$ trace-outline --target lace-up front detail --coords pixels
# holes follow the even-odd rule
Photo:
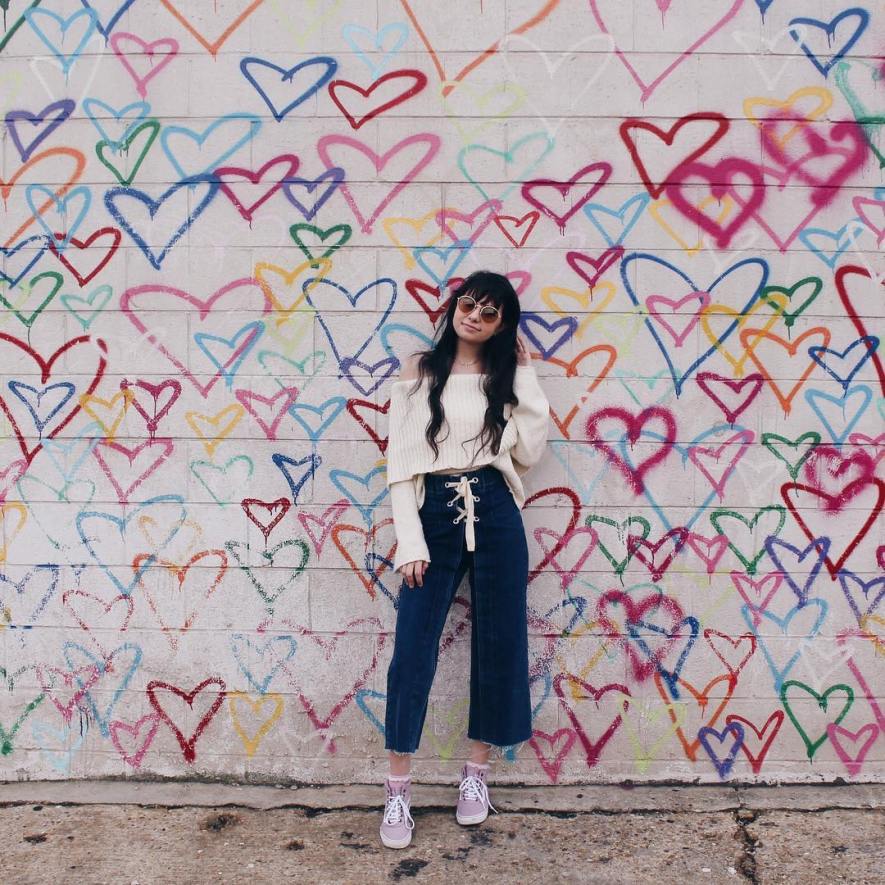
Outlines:
[[[456,489],[455,497],[446,504],[450,507],[457,503],[460,498],[464,498],[465,506],[461,507],[458,503],[458,515],[453,519],[453,523],[457,524],[463,519],[465,520],[467,549],[471,551],[475,550],[475,539],[473,525],[480,518],[474,515],[474,502],[479,501],[479,497],[474,495],[470,486],[480,481],[478,476],[469,478],[463,474],[457,482],[446,482],[445,487]]]
[[[411,830],[414,826],[414,821],[410,813],[409,806],[401,792],[397,792],[389,791],[383,818],[383,823],[392,826],[404,823]]]

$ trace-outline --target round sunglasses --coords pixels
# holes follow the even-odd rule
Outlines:
[[[462,295],[457,300],[458,307],[461,313],[465,315],[471,314],[478,303],[471,295]],[[481,306],[480,315],[481,320],[486,323],[493,323],[501,314],[500,308],[489,305]]]

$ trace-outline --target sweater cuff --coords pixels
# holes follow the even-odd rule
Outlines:
[[[403,564],[416,560],[431,560],[424,536],[423,529],[418,510],[416,490],[413,478],[390,483],[389,490],[397,544],[394,555],[393,570],[398,570]]]

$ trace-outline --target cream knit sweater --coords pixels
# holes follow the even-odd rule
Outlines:
[[[479,453],[479,439],[471,439],[481,432],[487,401],[482,385],[483,374],[450,374],[441,396],[446,418],[438,435],[439,455],[436,461],[424,434],[430,418],[427,378],[412,396],[407,396],[417,379],[392,383],[386,469],[397,544],[393,566],[395,570],[411,560],[430,560],[418,511],[424,502],[424,473],[443,469],[468,470],[490,465],[500,470],[518,506],[523,508],[525,497],[521,476],[542,457],[547,441],[549,420],[549,404],[531,365],[516,367],[513,389],[519,401],[516,406],[504,405],[505,425],[498,454],[494,456],[486,447]]]

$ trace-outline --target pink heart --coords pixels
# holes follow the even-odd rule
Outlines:
[[[144,99],[148,82],[160,72],[173,58],[178,53],[179,43],[173,38],[162,38],[148,42],[134,34],[123,32],[115,32],[110,39],[110,44],[114,53],[119,59],[135,83],[138,92]],[[146,55],[148,62],[143,74],[136,70],[130,58]],[[126,44],[134,44],[134,48],[127,48]]]

